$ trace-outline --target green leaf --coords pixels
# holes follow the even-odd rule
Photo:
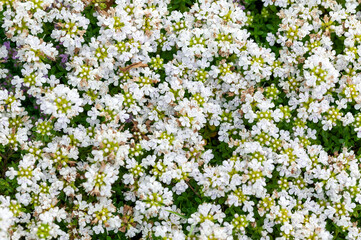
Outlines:
[[[191,236],[193,232],[195,227],[195,223],[193,224],[192,225],[190,231],[188,235],[189,236]]]
[[[168,210],[165,210],[171,213],[176,215],[185,219],[187,219],[187,217],[176,212]]]
[[[275,29],[274,28],[274,26],[270,24],[267,24],[266,27],[271,30]]]

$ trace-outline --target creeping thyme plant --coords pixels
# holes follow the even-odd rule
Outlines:
[[[361,239],[361,6],[357,0],[141,0],[0,0],[0,239],[106,239],[227,239]]]

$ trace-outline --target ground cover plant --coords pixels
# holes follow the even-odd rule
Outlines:
[[[14,0],[0,0],[0,239],[175,239],[361,239],[361,140],[361,7],[357,0],[239,0]]]

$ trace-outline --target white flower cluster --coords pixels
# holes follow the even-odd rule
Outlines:
[[[361,239],[361,227],[358,219],[361,209],[361,158],[356,154],[357,146],[347,144],[361,140],[361,14],[357,0],[346,0],[344,4],[331,0],[285,0],[264,1],[265,6],[273,4],[279,8],[280,25],[277,34],[267,34],[267,40],[281,49],[278,53],[257,44],[246,29],[250,19],[238,4],[227,0],[200,0],[187,12],[167,11],[168,0],[116,0],[112,6],[99,5],[90,0],[0,0],[0,9],[3,16],[2,28],[9,43],[0,48],[0,81],[12,83],[0,86],[0,146],[7,151],[0,156],[16,163],[8,167],[5,176],[13,185],[15,193],[0,196],[0,239],[105,239],[106,234],[119,233],[128,238],[159,239],[331,239],[339,233],[346,239]],[[336,141],[341,147],[339,152],[330,147]],[[333,140],[335,131],[346,138]],[[19,152],[18,160],[11,156]]]

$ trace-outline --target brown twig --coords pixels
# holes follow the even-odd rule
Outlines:
[[[202,197],[194,190],[194,189],[189,183],[187,180],[186,183],[196,195],[200,198]]]
[[[9,153],[10,154],[5,155],[0,153],[1,158],[3,159],[4,163],[1,174],[2,179],[3,178],[5,178],[5,174],[7,170],[7,166],[8,160],[11,156],[13,153],[13,149],[11,149]]]
[[[149,66],[148,65],[141,62],[136,62],[138,63],[134,63],[126,67],[122,68],[120,68],[121,71],[126,72],[134,68],[145,67]]]

